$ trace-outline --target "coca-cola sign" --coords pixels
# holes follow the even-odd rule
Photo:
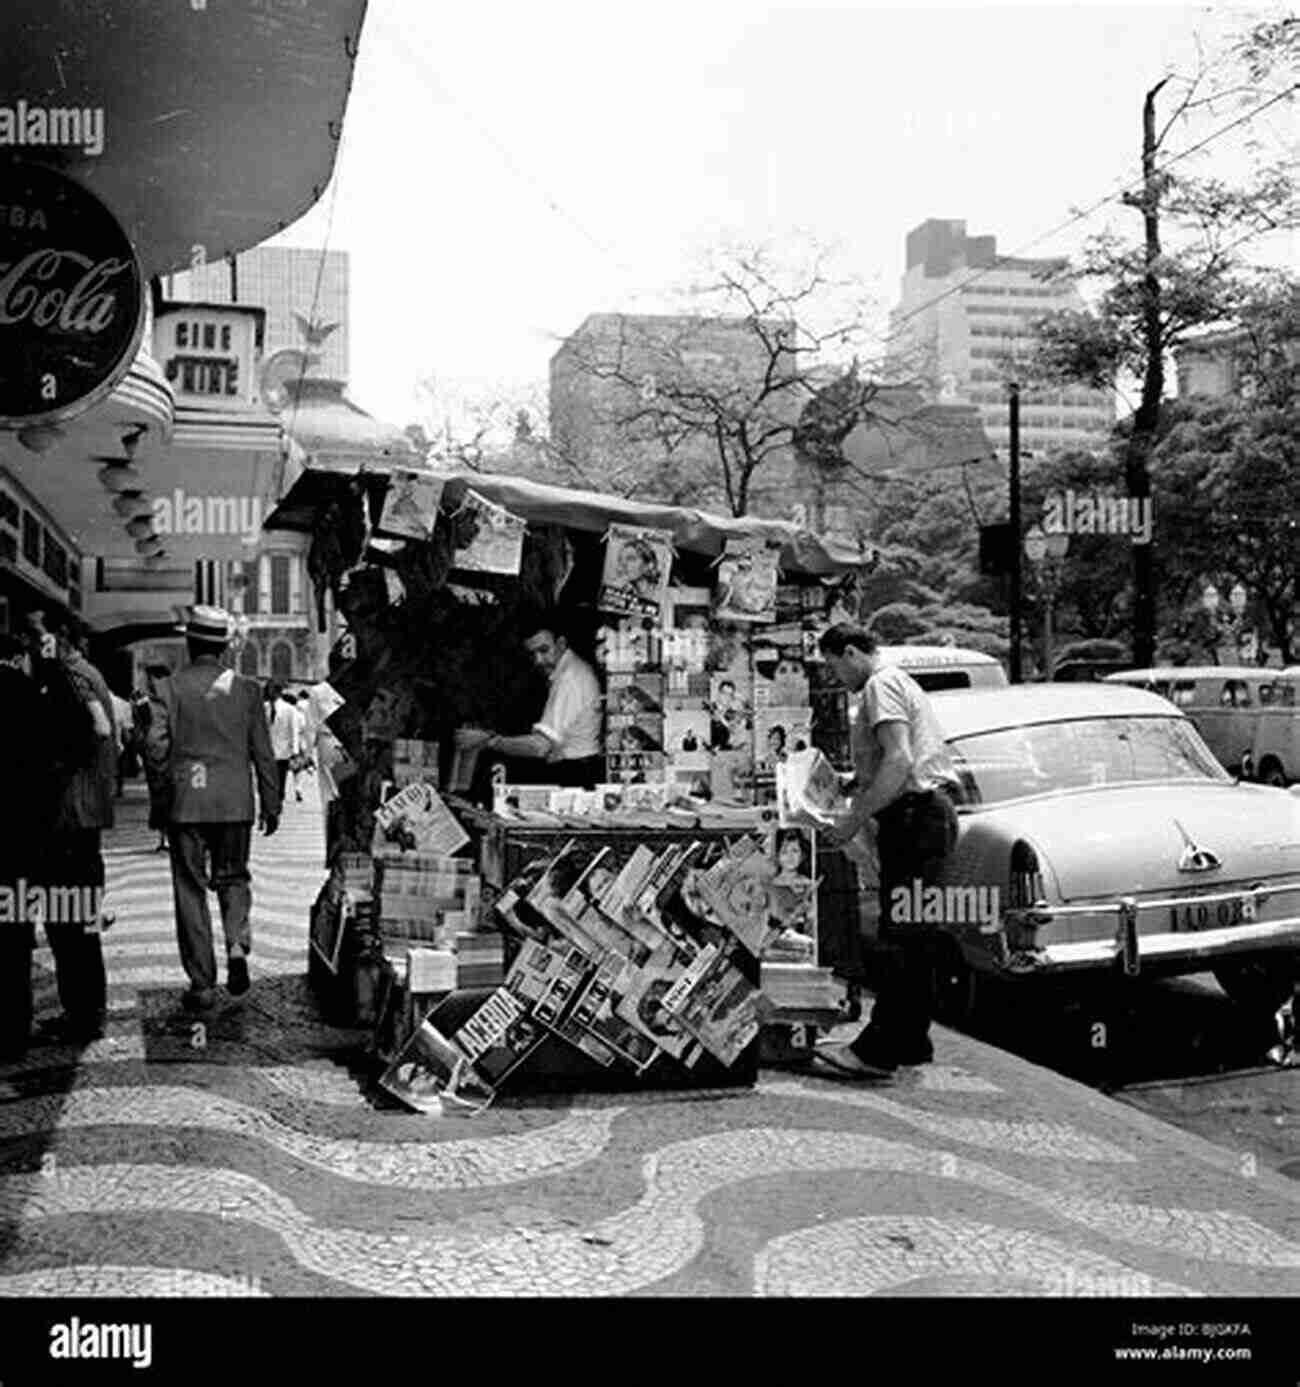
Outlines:
[[[110,392],[130,368],[140,345],[145,315],[142,274],[132,243],[111,213],[95,196],[59,171],[44,166],[0,161],[0,427],[12,429],[60,421],[82,412]]]

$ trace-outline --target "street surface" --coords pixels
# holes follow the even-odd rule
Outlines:
[[[768,1068],[755,1091],[505,1098],[476,1119],[410,1115],[374,1097],[356,1059],[363,1036],[320,1024],[305,984],[307,911],[323,875],[321,817],[313,788],[305,803],[288,802],[280,834],[255,840],[253,989],[241,1007],[229,1001],[204,1034],[175,1012],[184,979],[174,953],[168,868],[145,825],[142,791],[132,786],[108,845],[111,905],[119,918],[105,940],[111,992],[109,1035],[82,1051],[42,1042],[22,1064],[0,1069],[0,1295],[119,1294],[214,1296],[499,1294],[504,1295],[1300,1295],[1300,1185],[1278,1175],[1258,1144],[1225,1123],[1216,1146],[1178,1131],[1099,1093],[955,1031],[936,1031],[936,1062],[876,1088]],[[48,951],[40,951],[38,1014],[55,1012]]]

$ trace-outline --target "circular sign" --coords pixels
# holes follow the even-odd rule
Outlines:
[[[146,319],[142,272],[133,245],[112,213],[91,193],[59,171],[39,165],[0,161],[0,429],[61,422],[82,412],[109,393],[128,372],[138,350]]]

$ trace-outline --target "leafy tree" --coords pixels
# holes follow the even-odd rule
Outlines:
[[[1121,198],[1141,219],[1141,238],[1133,242],[1108,230],[1090,240],[1072,270],[1074,278],[1098,291],[1094,308],[1053,315],[1041,322],[1031,372],[1041,380],[1072,381],[1111,388],[1124,373],[1140,380],[1140,395],[1122,450],[1127,494],[1143,500],[1151,496],[1151,458],[1161,433],[1168,357],[1195,328],[1232,319],[1249,299],[1251,282],[1241,260],[1241,248],[1253,239],[1298,222],[1291,169],[1283,164],[1258,167],[1244,184],[1234,187],[1214,178],[1196,178],[1186,171],[1186,151],[1174,154],[1169,139],[1198,110],[1216,111],[1229,99],[1243,94],[1243,76],[1258,84],[1289,68],[1296,55],[1294,18],[1255,27],[1232,51],[1237,74],[1225,80],[1208,64],[1189,79],[1168,75],[1145,92],[1141,116],[1141,181]],[[1134,546],[1132,603],[1134,654],[1139,664],[1152,661],[1156,639],[1155,546]],[[1289,100],[1300,85],[1293,81],[1277,92],[1252,95],[1252,109],[1236,121],[1242,124],[1265,106]],[[1162,126],[1158,106],[1166,88],[1179,95]]]

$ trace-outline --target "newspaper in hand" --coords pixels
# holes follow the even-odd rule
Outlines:
[[[837,815],[849,806],[838,774],[820,750],[812,748],[792,753],[777,768],[777,795],[779,822],[782,827],[795,826],[830,827]]]

